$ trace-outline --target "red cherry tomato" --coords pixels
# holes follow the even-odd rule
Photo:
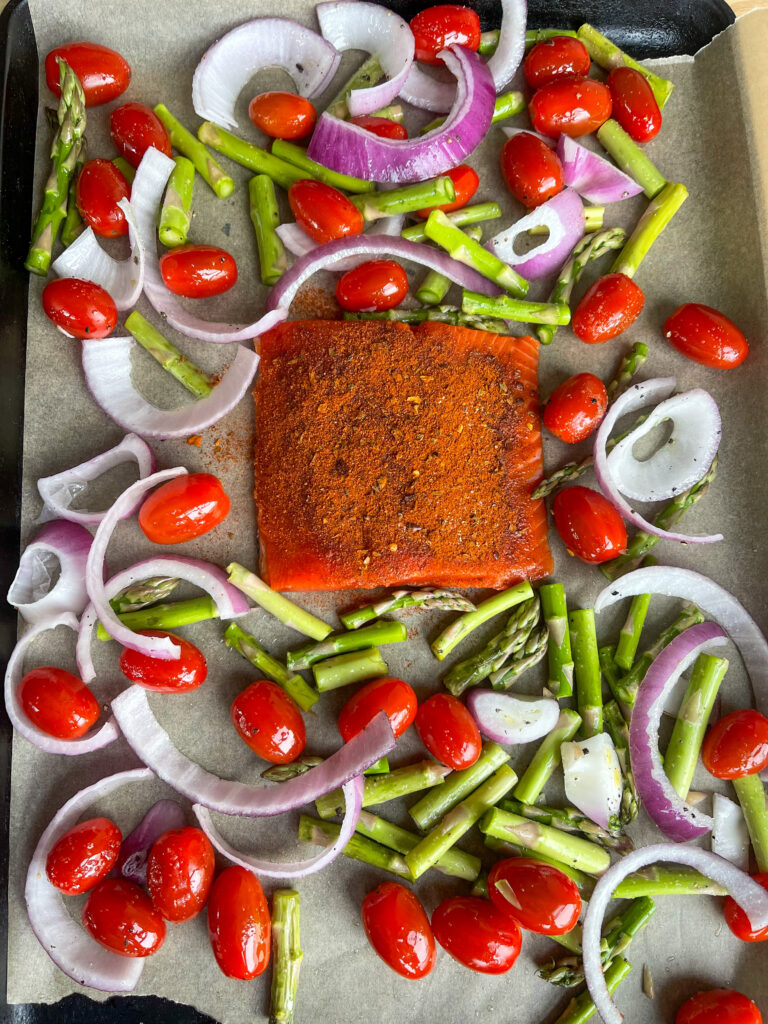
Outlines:
[[[416,895],[400,883],[386,881],[365,896],[361,909],[363,924],[368,938],[375,951],[387,965],[400,975],[409,979],[420,979],[430,973],[436,962],[435,941],[428,918]]]
[[[567,36],[557,36],[537,43],[529,52],[524,63],[524,73],[527,84],[533,89],[537,89],[558,79],[576,76],[586,77],[589,73],[591,62],[587,49],[580,40]]]
[[[571,328],[578,338],[589,344],[603,343],[621,334],[637,319],[643,309],[645,300],[643,291],[631,278],[622,273],[611,273],[598,279],[587,291],[579,302],[572,317]]]
[[[595,131],[611,116],[612,108],[611,94],[607,86],[593,79],[583,78],[570,78],[557,80],[537,89],[529,104],[529,111],[535,130],[545,135],[555,137],[561,133],[573,137],[581,136]]]
[[[310,180],[301,180],[290,186],[288,195],[291,209],[296,220],[304,231],[315,241],[321,244],[349,235],[359,234],[363,231],[364,221],[362,214],[347,197],[337,190],[323,183]]]
[[[141,635],[169,638],[181,648],[180,658],[173,660],[163,660],[124,648],[120,657],[120,668],[124,675],[132,682],[155,692],[172,693],[188,692],[201,686],[207,675],[206,659],[199,649],[183,638],[162,630],[141,630]]]
[[[118,312],[113,299],[105,289],[95,283],[74,278],[58,278],[47,283],[42,294],[42,303],[45,314],[63,332],[74,337],[99,339],[108,336],[117,324]]]
[[[469,711],[461,701],[449,694],[437,693],[419,706],[415,721],[417,731],[425,747],[438,761],[454,770],[461,770],[474,764],[481,752],[482,742],[478,728]]]
[[[305,725],[300,710],[290,696],[275,683],[268,680],[257,680],[238,695],[231,705],[231,718],[238,733],[243,740],[259,757],[276,764],[288,763],[296,759],[303,751],[306,741]]]
[[[437,209],[447,212],[464,207],[474,195],[479,186],[479,176],[472,166],[461,164],[444,172],[443,176],[450,177],[454,187],[455,197],[453,201],[419,210],[416,215],[424,219],[428,217],[432,210]]]
[[[130,196],[130,187],[124,176],[112,162],[104,159],[95,159],[87,162],[83,167],[77,179],[76,190],[76,205],[85,222],[93,229],[94,233],[102,237],[114,237],[128,234],[128,223],[122,209],[117,205],[119,201]]]
[[[723,906],[724,917],[729,928],[736,937],[745,942],[760,942],[768,940],[768,926],[761,929],[754,930],[747,915],[731,896],[727,896]],[[768,873],[763,873],[752,876],[764,889],[768,889]]]
[[[67,895],[78,895],[89,891],[109,874],[118,857],[122,840],[121,830],[107,818],[94,818],[78,824],[63,835],[50,850],[46,862],[46,874],[52,884]]]
[[[70,43],[53,49],[47,55],[45,61],[46,80],[48,87],[55,96],[60,97],[60,79],[57,57],[65,60],[76,74],[83,88],[86,107],[101,105],[117,98],[127,89],[131,79],[131,67],[119,53],[97,43],[83,41]]]
[[[477,897],[468,896],[447,898],[433,912],[431,923],[436,940],[453,958],[469,969],[488,974],[501,974],[507,972],[514,964],[521,950],[522,936],[517,923],[487,900]]]
[[[605,414],[608,404],[608,394],[605,386],[599,378],[590,373],[581,373],[570,378],[557,387],[545,405],[542,420],[546,429],[556,437],[567,443],[575,443],[586,439],[597,429]]]
[[[230,501],[217,477],[204,473],[182,475],[167,482],[159,487],[146,498],[139,511],[139,524],[146,537],[154,543],[167,545],[181,543],[201,536],[213,529],[228,516],[230,508]]]
[[[763,1018],[757,1006],[745,996],[733,990],[714,989],[696,994],[682,1005],[676,1015],[675,1024],[763,1024]]]
[[[257,95],[250,102],[248,111],[251,121],[269,137],[289,140],[304,138],[312,132],[317,116],[314,106],[308,99],[289,92],[273,91]]]
[[[576,925],[581,909],[581,898],[578,889],[572,879],[553,866],[530,859],[514,857],[498,861],[488,874],[488,890],[491,901],[501,912],[514,918],[522,928],[541,934],[558,935],[569,931]]]
[[[500,163],[502,175],[507,186],[512,195],[528,208],[533,208],[543,203],[564,189],[564,170],[558,155],[538,137],[529,132],[521,131],[509,138],[502,147],[500,154]]]
[[[404,140],[408,138],[407,130],[403,125],[388,118],[371,115],[358,115],[348,119],[353,124],[379,137],[396,140]]]
[[[417,698],[411,686],[402,680],[388,676],[369,682],[354,694],[343,707],[338,718],[338,729],[346,743],[364,729],[376,716],[382,710],[386,713],[396,739],[402,735],[413,722],[417,711]]]
[[[165,920],[176,922],[186,921],[198,914],[206,903],[213,880],[215,864],[213,847],[205,834],[199,828],[187,827],[169,831],[158,838],[151,848],[147,863],[147,884],[153,904]]]
[[[208,901],[208,930],[213,953],[219,967],[227,977],[243,980],[250,980],[262,974],[268,965],[270,955],[271,923],[268,905],[258,878],[251,872],[240,866],[233,866],[224,870],[214,881]]]
[[[481,31],[479,17],[475,11],[466,6],[445,4],[431,7],[421,11],[409,22],[415,39],[415,59],[422,62],[436,65],[444,62],[436,57],[441,50],[452,44],[460,44],[476,52],[480,44]]]
[[[674,348],[693,361],[712,368],[728,369],[740,365],[749,353],[749,345],[744,335],[730,319],[714,308],[699,303],[686,303],[678,308],[664,323],[664,334]]]
[[[361,264],[346,273],[339,279],[336,290],[336,300],[342,308],[349,311],[381,311],[397,307],[408,293],[409,284],[406,272],[401,265],[392,260],[373,260]]]
[[[59,739],[70,740],[78,739],[88,732],[99,717],[100,711],[99,705],[87,685],[75,675],[65,670],[55,667],[47,666],[33,669],[24,675],[19,687],[19,698],[24,712],[31,722],[44,732]]]
[[[768,719],[754,709],[742,709],[723,716],[708,732],[702,746],[702,760],[709,773],[720,779],[740,778],[762,771],[768,764]]]
[[[635,142],[644,143],[654,138],[661,129],[662,116],[652,89],[646,78],[632,67],[620,67],[612,70],[608,76],[607,83],[612,97],[612,116]]]
[[[627,548],[627,535],[626,528],[620,515],[602,494],[577,484],[558,493],[554,499],[552,509],[556,527],[570,554],[575,555],[583,561],[591,563],[602,563],[615,557]]]
[[[164,921],[149,897],[138,885],[123,879],[108,879],[100,882],[91,892],[82,912],[82,921],[87,931],[105,948],[126,957],[147,957],[157,952],[165,941],[166,929]]]
[[[189,298],[206,298],[222,294],[232,288],[237,280],[238,274],[236,261],[228,252],[216,246],[210,245],[198,245],[191,243],[179,246],[164,254],[158,262],[165,286],[174,294]]]
[[[134,167],[138,167],[147,148],[154,147],[167,156],[171,157],[171,147],[170,138],[166,128],[152,109],[140,103],[129,102],[113,110],[110,116],[110,132],[114,143],[120,154]]]

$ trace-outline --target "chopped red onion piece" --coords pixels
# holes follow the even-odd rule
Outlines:
[[[585,225],[584,207],[578,194],[573,189],[565,189],[490,239],[485,246],[529,280],[537,280],[550,274],[562,266],[575,246],[584,235]],[[516,253],[514,247],[515,241],[534,227],[546,227],[549,231],[549,236],[533,250],[521,255]]]
[[[623,200],[639,194],[644,190],[636,181],[607,160],[588,149],[569,136],[561,134],[557,142],[557,153],[563,165],[566,185],[574,189],[589,202],[602,205]]]
[[[310,238],[297,223],[279,224],[276,230],[285,247],[292,255],[300,257],[313,253],[318,256],[324,247]],[[400,237],[405,219],[404,214],[376,219],[364,236],[355,236],[359,242],[374,236]],[[351,256],[334,263],[332,271],[344,273],[367,261],[371,257],[369,253]]]
[[[566,798],[591,820],[607,830],[615,827],[622,796],[622,778],[619,760],[611,738],[605,733],[599,733],[586,739],[561,743],[561,752]]]
[[[489,739],[505,745],[514,745],[532,742],[545,736],[555,728],[561,711],[555,699],[517,696],[486,689],[472,689],[467,697],[467,706],[481,733]]]
[[[713,825],[711,839],[712,852],[726,859],[745,872],[749,871],[750,849],[750,837],[746,822],[740,805],[719,793],[713,793]]]
[[[147,862],[150,850],[156,840],[166,832],[183,828],[186,822],[186,817],[180,805],[173,800],[163,799],[153,805],[135,829],[122,841],[118,858],[111,874],[116,877],[120,876],[140,886],[145,886],[147,881]]]
[[[63,520],[55,520],[45,524],[22,554],[17,572],[7,594],[7,601],[30,623],[39,623],[52,616],[65,612],[79,616],[89,601],[85,581],[86,564],[93,537],[83,526]],[[58,566],[59,578],[50,585]]]

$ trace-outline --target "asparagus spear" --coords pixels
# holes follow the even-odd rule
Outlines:
[[[470,314],[496,317],[525,323],[562,325],[570,322],[571,314],[567,304],[560,302],[553,303],[528,301],[507,295],[487,296],[465,289],[462,294],[462,312]],[[460,261],[472,265],[468,260],[460,259]],[[452,252],[453,258],[461,258]],[[480,270],[479,266],[474,268]]]
[[[629,671],[632,667],[641,636],[643,627],[648,611],[652,594],[643,594],[633,596],[627,618],[620,632],[614,659],[616,666],[625,672]]]
[[[394,770],[385,774],[367,777],[364,784],[363,807],[379,804],[434,787],[443,787],[445,778],[451,770],[431,760],[424,760]],[[317,799],[315,803],[316,809],[321,818],[325,819],[344,812],[345,804],[342,790],[338,789]],[[508,760],[506,753],[503,759]]]
[[[233,193],[235,186],[234,180],[226,173],[218,162],[207,151],[201,140],[195,138],[170,112],[164,104],[159,104],[154,107],[155,113],[167,129],[172,146],[181,154],[192,162],[196,170],[218,197],[225,198]]]
[[[280,220],[274,184],[271,178],[266,174],[253,176],[249,182],[249,201],[250,217],[254,230],[259,258],[260,278],[263,284],[271,286],[279,280],[287,266],[287,261],[284,246],[275,229],[279,225]]]
[[[618,757],[622,775],[622,797],[619,815],[620,822],[626,825],[636,818],[639,808],[639,799],[630,762],[629,733],[627,723],[615,700],[607,703],[604,709],[604,720],[605,728],[611,738]]]
[[[452,211],[446,215],[453,226],[460,227],[501,217],[501,207],[496,202],[487,202],[464,207],[456,211]],[[411,241],[422,242],[426,240],[425,221],[406,228],[401,232],[401,236]]]
[[[525,35],[525,45],[528,50],[537,43],[558,36],[565,36],[576,37],[576,32],[563,29],[548,29],[527,29]],[[478,50],[482,56],[489,56],[494,53],[498,45],[500,30],[494,29],[482,33]]]
[[[215,385],[215,379],[205,373],[183,354],[173,343],[169,341],[136,309],[125,319],[125,327],[139,344],[168,372],[192,394],[197,398],[203,398],[210,395]]]
[[[548,630],[548,644],[547,651],[549,672],[547,686],[557,698],[570,697],[573,691],[573,677],[574,667],[572,657],[565,590],[562,584],[544,584],[539,591],[544,620]]]
[[[585,1024],[598,1012],[587,990],[573,998],[564,1011],[554,1024]],[[609,992],[613,994],[632,969],[632,965],[622,957],[616,957],[605,973],[605,981]]]
[[[514,798],[525,804],[535,804],[555,769],[561,762],[560,750],[562,743],[572,740],[582,723],[580,715],[571,709],[563,709],[554,729],[543,740],[522,776],[514,792]]]
[[[593,60],[601,67],[608,71],[618,67],[626,66],[632,68],[642,74],[649,83],[653,91],[660,109],[664,106],[671,96],[675,85],[670,81],[662,78],[649,69],[626,54],[609,39],[592,26],[585,23],[577,30],[577,36],[584,44]]]
[[[240,138],[210,122],[205,121],[198,129],[198,139],[218,152],[247,168],[255,174],[267,174],[274,182],[287,190],[291,185],[300,180],[313,179],[312,175]]]
[[[376,647],[339,655],[313,665],[312,669],[317,689],[321,693],[365,680],[386,676],[389,668]]]
[[[317,662],[336,654],[343,654],[375,646],[405,641],[408,637],[407,629],[401,622],[386,620],[356,631],[331,635],[323,641],[287,653],[286,660],[289,669],[296,671],[308,669]]]
[[[411,876],[407,864],[401,855],[358,834],[354,834],[343,849],[344,856],[390,872],[402,878],[410,880]],[[337,839],[340,832],[340,826],[332,822],[319,820],[302,814],[299,820],[298,840],[320,846],[329,846]]]
[[[447,175],[388,191],[374,192],[359,196],[352,196],[351,201],[361,213],[366,222],[415,211],[438,204],[455,201],[455,188],[451,178]]]
[[[616,646],[606,645],[599,649],[598,653],[601,670],[623,719],[627,724],[631,717],[631,708],[623,702],[623,693],[620,674],[615,663]]]
[[[300,942],[300,897],[297,891],[290,889],[277,889],[272,895],[272,921],[273,971],[272,975],[270,1009],[270,1024],[293,1024],[300,970],[303,957]]]
[[[498,123],[525,110],[526,104],[525,96],[521,92],[514,91],[498,95],[495,102],[492,123]],[[419,134],[424,135],[440,127],[445,122],[446,118],[442,116],[431,121],[420,130]]]
[[[423,796],[418,802],[411,806],[408,812],[421,831],[427,832],[452,809],[486,780],[500,767],[510,760],[510,755],[494,742],[486,742],[483,746],[480,757],[471,767],[450,773],[446,782],[442,785]]]
[[[404,120],[404,112],[403,107],[399,104],[391,104],[374,112],[372,116],[383,118],[402,124]]]
[[[356,828],[358,832],[370,839],[377,842],[402,854],[406,854],[421,842],[419,836],[366,811],[362,811]],[[481,862],[479,858],[458,849],[449,849],[437,859],[433,866],[437,871],[450,876],[457,877],[474,882],[480,874]]]
[[[435,270],[430,270],[418,288],[416,294],[418,301],[424,305],[435,306],[441,303],[453,283],[449,278]],[[466,235],[479,243],[482,237],[482,228],[478,225],[470,225],[465,231]]]
[[[333,171],[308,157],[304,148],[291,142],[275,138],[272,143],[271,152],[273,156],[305,172],[303,177],[317,180],[342,191],[352,193],[372,193],[375,189],[375,183]]]
[[[588,900],[594,890],[596,883],[593,877],[543,853],[516,846],[490,835],[484,835],[484,843],[489,849],[506,857],[519,856],[530,859],[534,859],[550,865],[556,867],[574,881],[583,897]],[[576,952],[581,952],[580,937],[581,926],[577,926],[564,936],[550,937],[571,949],[571,937],[579,936],[579,941],[574,950]]]
[[[729,663],[727,659],[700,653],[696,661],[684,696],[676,717],[674,728],[665,754],[664,767],[666,774],[678,794],[685,800],[691,785],[700,750],[715,700]]]
[[[608,385],[607,390],[609,401],[613,402],[627,390],[636,374],[646,361],[648,356],[648,346],[641,342],[635,342],[623,356],[615,375]]]
[[[768,811],[763,783],[757,773],[732,780],[747,826],[755,855],[759,873],[768,872]]]
[[[172,630],[179,627],[220,617],[217,605],[208,594],[187,600],[156,604],[152,606],[120,614],[119,619],[133,631],[154,629],[165,630]],[[100,622],[97,628],[97,639],[104,641],[113,639]]]
[[[61,241],[64,246],[69,246],[82,232],[85,226],[76,203],[76,189],[78,177],[86,159],[86,140],[84,136],[77,145],[77,153],[74,170],[69,183],[66,214],[61,231]]]
[[[136,170],[123,156],[118,156],[113,158],[111,162],[120,172],[127,181],[130,186],[133,182],[136,174]]]
[[[432,650],[437,660],[442,660],[463,640],[476,628],[495,616],[533,597],[533,590],[528,582],[524,582],[490,597],[476,607],[474,611],[467,612],[457,619],[439,635],[431,645]]]
[[[327,108],[327,112],[333,116],[343,120],[349,116],[347,101],[350,93],[354,90],[368,88],[376,84],[384,78],[385,74],[377,56],[371,55],[342,87],[338,94],[332,99]]]
[[[603,731],[602,693],[602,682],[598,652],[594,611],[590,609],[579,609],[571,612],[569,616],[569,623],[573,656],[578,711],[582,718],[582,734],[587,739]]]
[[[448,217],[443,211],[436,209],[430,213],[424,228],[426,237],[448,252],[452,258],[470,267],[516,297],[521,298],[526,294],[529,288],[529,283],[499,258],[474,240],[468,238]],[[464,312],[503,316],[507,314],[480,309],[467,309],[462,306]],[[472,297],[477,293],[464,293]],[[543,304],[531,304],[537,306]]]
[[[607,849],[624,854],[634,849],[632,841],[620,833],[615,833],[601,827],[575,808],[570,807],[555,808],[539,804],[533,805],[525,804],[514,798],[501,801],[500,808],[537,822],[542,823],[572,834],[581,834]]]
[[[162,600],[170,595],[182,581],[178,578],[163,576],[155,576],[130,585],[118,593],[110,602],[114,611],[119,614],[138,610]]]
[[[503,691],[510,688],[522,674],[546,657],[548,641],[548,631],[546,625],[541,625],[532,631],[522,647],[514,653],[510,657],[502,667],[491,673],[489,679],[494,690]]]
[[[705,895],[724,896],[727,892],[720,885],[694,869],[683,867],[674,868],[654,865],[629,875],[619,883],[614,892],[614,897],[632,899],[645,896],[676,895]]]
[[[294,761],[284,764],[275,764],[261,773],[261,777],[273,782],[279,783],[286,782],[303,774],[323,762],[324,758],[311,755],[303,755]],[[388,773],[390,769],[387,757],[384,757],[363,772],[364,775],[375,775]]]
[[[421,607],[427,609],[453,610],[464,612],[475,611],[475,605],[456,591],[440,589],[414,591],[402,590],[394,591],[387,597],[375,603],[341,614],[340,618],[345,627],[350,630],[356,629],[368,622],[394,611],[414,607]]]
[[[276,683],[289,694],[302,710],[310,711],[319,698],[318,693],[300,676],[289,670],[282,662],[268,654],[253,636],[247,633],[236,623],[232,621],[225,630],[224,637],[227,646],[236,651],[268,678]]]
[[[646,210],[615,260],[611,268],[611,273],[620,273],[629,277],[633,277],[652,245],[663,231],[688,197],[688,191],[683,184],[668,183],[649,203]]]
[[[430,308],[392,309],[380,312],[344,312],[344,319],[358,321],[383,321],[407,323],[440,322],[493,333],[504,336],[511,336],[513,332],[508,322],[502,319],[465,314],[456,307],[445,305]]]
[[[177,156],[174,161],[175,166],[168,181],[162,205],[158,227],[158,236],[161,243],[172,248],[182,245],[186,242],[191,225],[191,207],[194,187],[195,169],[194,164],[184,156]]]
[[[609,119],[597,130],[597,138],[603,147],[623,171],[636,181],[642,188],[647,198],[652,199],[660,193],[667,183],[665,178],[652,162],[643,149],[637,145],[618,123],[614,119]]]
[[[507,811],[494,808],[487,812],[480,822],[480,830],[484,833],[536,852],[542,853],[588,874],[601,875],[610,867],[611,859],[609,852],[589,841]]]
[[[258,577],[238,563],[232,562],[226,568],[229,582],[235,586],[284,624],[318,641],[326,638],[332,631],[332,627],[270,588]]]

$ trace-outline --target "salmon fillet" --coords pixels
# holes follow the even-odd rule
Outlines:
[[[408,325],[380,322],[294,321],[285,323],[260,338],[261,364],[255,392],[256,418],[255,487],[263,578],[277,591],[307,591],[402,585],[502,588],[522,579],[537,580],[552,572],[544,503],[529,496],[543,475],[537,389],[538,343],[534,338],[512,338],[435,323]]]

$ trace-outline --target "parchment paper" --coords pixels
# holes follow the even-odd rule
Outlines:
[[[724,531],[725,543],[700,549],[659,544],[663,560],[704,570],[739,596],[764,629],[768,621],[763,595],[768,559],[762,534],[766,501],[766,297],[768,149],[764,140],[768,14],[760,11],[736,24],[697,57],[663,62],[678,88],[664,113],[664,129],[648,150],[668,179],[687,183],[691,196],[637,275],[646,295],[646,310],[628,335],[605,346],[585,347],[565,328],[542,354],[542,394],[576,370],[592,370],[608,380],[623,351],[636,339],[650,343],[646,377],[674,373],[681,389],[699,385],[712,389],[723,413],[724,433],[718,482],[686,522],[693,532]],[[527,935],[517,967],[507,977],[489,978],[466,971],[441,951],[435,971],[419,985],[400,979],[370,951],[358,917],[361,898],[384,876],[343,857],[328,870],[301,882],[303,963],[297,1021],[456,1024],[478,1019],[533,1024],[556,1017],[569,995],[535,978],[536,964],[556,950],[550,942]],[[81,0],[29,0],[40,53],[65,40],[88,38],[116,47],[131,61],[134,82],[121,101],[164,102],[191,128],[198,125],[190,100],[191,71],[216,36],[249,17],[279,13],[315,26],[311,2],[258,3],[133,0],[129,5]],[[735,986],[768,1010],[768,983],[762,948],[740,944],[724,927],[718,899],[659,899],[655,921],[630,947],[635,970],[621,989],[620,1002],[633,1024],[669,1021],[682,999],[704,986]],[[23,899],[24,876],[31,851],[52,814],[72,794],[101,776],[136,764],[122,741],[90,756],[69,759],[45,755],[16,737],[13,752],[8,985],[9,1002],[52,1002],[77,989],[44,954],[28,926]],[[23,536],[28,541],[41,508],[34,481],[112,446],[122,434],[91,400],[83,383],[78,343],[61,338],[40,312],[41,282],[33,277],[30,294],[24,459]],[[254,782],[263,767],[234,735],[228,716],[230,700],[255,676],[246,663],[223,645],[221,623],[211,622],[180,631],[202,647],[209,661],[209,679],[201,689],[182,698],[154,696],[150,703],[181,749],[211,771]],[[138,990],[194,1005],[225,1024],[267,1020],[269,976],[248,984],[226,980],[213,963],[203,915],[182,926],[171,926],[163,950],[147,962]],[[256,550],[250,455],[252,411],[247,399],[234,414],[206,432],[200,450],[177,440],[155,444],[160,467],[183,464],[219,473],[234,503],[228,522],[200,541],[177,549],[224,564],[233,559],[255,566]],[[239,187],[228,200],[218,200],[198,178],[192,240],[222,244],[237,255],[241,279],[234,291],[205,307],[207,317],[253,318],[264,300],[256,281],[253,237],[247,215],[247,171],[231,167]],[[716,306],[737,320],[753,343],[749,360],[741,369],[724,374],[699,367],[669,349],[659,327],[678,303],[696,300]],[[411,680],[421,698],[438,688],[439,671],[426,646],[447,617],[409,614],[410,643],[385,649],[391,673]],[[228,838],[242,849],[295,857],[308,855],[294,840],[297,814],[262,822],[217,821]],[[497,168],[500,128],[470,160],[482,171],[478,200],[501,198],[506,220],[490,226],[494,232],[523,212],[506,194]],[[93,813],[109,813],[127,834],[154,800],[171,792],[159,783],[126,789]],[[566,583],[571,604],[591,605],[603,582],[601,574],[569,559],[553,532],[557,576]],[[185,401],[185,393],[140,351],[134,372],[149,396],[170,406]],[[320,714],[309,723],[310,750],[325,753],[336,747],[335,715],[349,693],[326,694]],[[151,549],[134,523],[121,524],[109,551],[110,574],[148,554]],[[98,644],[96,694],[105,704],[122,686],[115,645]],[[277,654],[298,642],[296,636],[256,609],[243,623]],[[60,631],[38,642],[27,664],[72,663],[73,638]],[[108,133],[108,107],[88,111],[89,155],[114,156]],[[233,348],[173,339],[208,371],[232,360]],[[724,710],[745,705],[750,695],[740,661],[735,651],[724,689]],[[427,875],[415,888],[430,911],[443,896],[467,890],[461,882]],[[632,225],[643,209],[643,197],[608,208],[606,224]],[[40,114],[35,202],[47,171],[49,138]],[[304,603],[325,617],[349,601],[349,595],[311,595]],[[405,736],[391,761],[399,765],[420,756],[417,739]],[[544,459],[551,469],[572,452],[547,436]],[[640,976],[645,962],[651,967],[657,992],[655,1003],[641,995]],[[658,832],[642,821],[631,830],[639,843],[658,840]],[[652,626],[669,617],[675,603],[655,601]],[[248,89],[238,107],[242,133],[257,137],[245,114]],[[543,675],[529,672],[520,689],[540,692]],[[610,638],[621,611],[600,621],[601,636]],[[709,790],[713,782],[701,769],[693,786]],[[511,764],[525,764],[532,751],[523,747]],[[336,81],[337,86],[356,58],[349,54]],[[112,495],[126,483],[114,477]],[[275,77],[258,80],[258,92]],[[41,101],[49,99],[41,77]]]

